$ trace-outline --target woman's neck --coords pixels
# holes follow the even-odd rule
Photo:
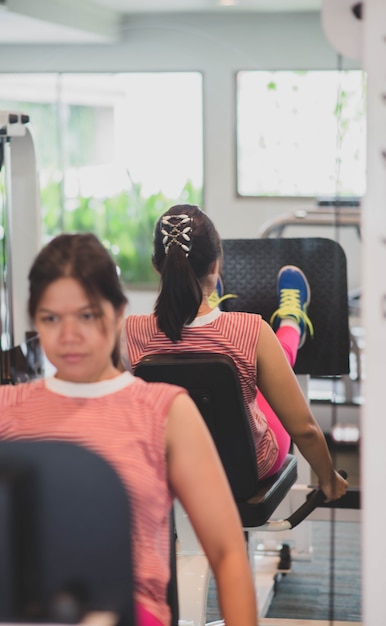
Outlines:
[[[214,309],[209,305],[208,298],[204,296],[200,306],[197,313],[196,317],[199,317],[208,314]]]

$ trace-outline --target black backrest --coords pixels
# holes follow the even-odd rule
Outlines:
[[[314,339],[308,340],[299,352],[294,369],[297,374],[308,374],[316,376],[337,376],[349,373],[349,353],[350,345],[348,315],[348,297],[346,259],[345,253],[338,242],[325,238],[312,237],[308,238],[256,239],[223,239],[224,258],[222,274],[225,292],[237,294],[238,298],[225,300],[222,307],[226,311],[242,311],[261,314],[267,322],[278,305],[276,283],[278,271],[284,264],[298,265],[306,273],[311,289],[311,300],[308,312],[314,326]]]
[[[222,354],[207,353],[196,353],[157,354],[144,357],[135,370],[136,375],[150,382],[166,382],[179,385],[187,389],[198,407],[214,439],[236,501],[243,501],[255,494],[258,489],[258,472],[255,449],[237,370],[231,358]]]
[[[83,612],[92,610],[113,611],[119,615],[121,625],[132,626],[134,621],[130,510],[128,494],[112,467],[100,457],[81,447],[66,442],[50,441],[13,441],[0,443],[0,621],[79,621]]]

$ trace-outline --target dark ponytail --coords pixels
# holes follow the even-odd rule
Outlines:
[[[172,207],[160,217],[155,227],[153,244],[153,264],[161,276],[160,292],[154,310],[158,326],[174,343],[181,339],[183,326],[192,322],[196,316],[202,301],[202,286],[214,262],[222,257],[222,247],[219,235],[210,219],[197,206],[189,205],[177,205]]]

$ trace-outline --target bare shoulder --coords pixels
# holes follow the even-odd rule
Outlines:
[[[194,421],[199,418],[202,422],[202,417],[195,403],[187,393],[179,393],[175,395],[175,396],[170,405],[168,413],[168,422],[172,423],[176,422],[181,422],[185,423],[188,421]]]
[[[184,449],[184,446],[191,447],[193,443],[199,441],[201,446],[204,440],[211,440],[208,430],[203,418],[194,402],[188,394],[179,393],[175,396],[169,408],[166,432],[167,444],[168,447],[177,445],[180,449]]]

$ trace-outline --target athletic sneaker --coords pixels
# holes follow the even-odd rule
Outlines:
[[[270,323],[275,330],[279,327],[283,319],[292,319],[297,323],[300,329],[300,338],[299,349],[305,344],[307,328],[311,337],[313,334],[313,326],[307,314],[307,308],[309,304],[311,293],[309,284],[303,272],[296,266],[288,265],[282,267],[278,273],[277,284],[277,288],[279,299],[279,307],[271,316]]]
[[[233,294],[224,294],[224,289],[221,277],[218,275],[216,286],[214,290],[210,295],[208,299],[209,304],[211,308],[215,308],[219,306],[225,299],[233,298],[237,298],[237,295]]]

